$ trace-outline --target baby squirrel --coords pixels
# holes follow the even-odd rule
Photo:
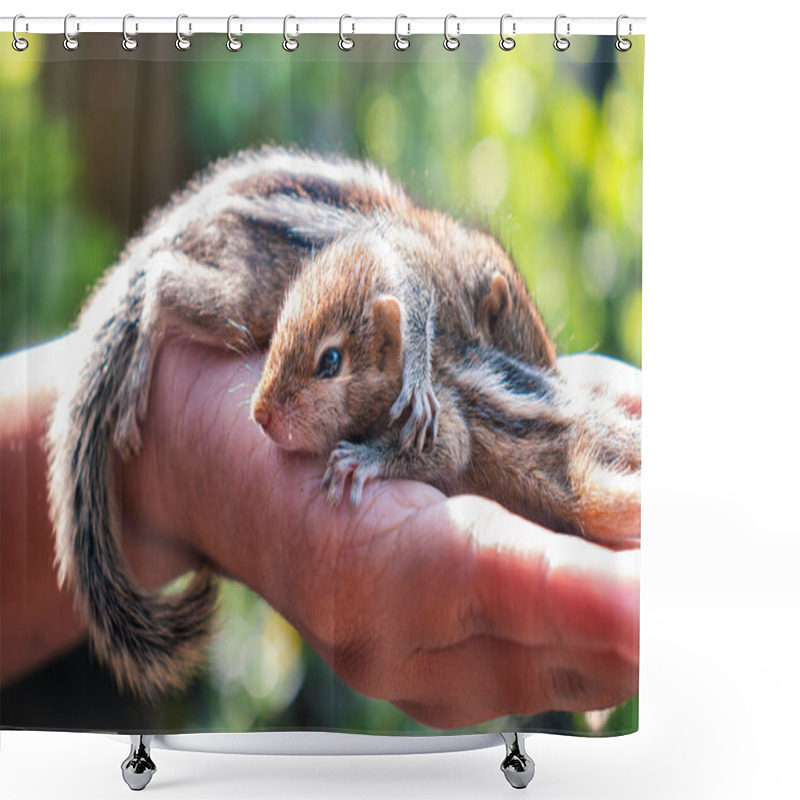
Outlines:
[[[385,173],[370,164],[275,148],[241,153],[211,166],[151,217],[88,299],[75,333],[82,367],[58,398],[48,436],[50,502],[60,583],[70,585],[98,656],[110,666],[119,684],[145,697],[183,686],[204,659],[217,587],[210,571],[200,571],[182,595],[146,595],[135,585],[122,556],[111,472],[113,449],[126,459],[139,454],[154,356],[165,335],[176,334],[239,352],[271,349],[252,406],[252,415],[283,448],[332,454],[325,482],[335,503],[352,474],[351,499],[357,503],[364,480],[377,475],[413,477],[430,481],[448,491],[477,491],[558,530],[587,531],[586,521],[618,510],[618,495],[586,477],[603,470],[615,476],[638,469],[638,426],[598,401],[587,405],[568,395],[555,372],[555,350],[519,273],[494,238],[414,203]]]
[[[287,450],[331,456],[323,482],[332,506],[340,504],[348,478],[351,482],[350,502],[359,504],[365,482],[380,477],[425,480],[448,494],[475,493],[495,499],[508,509],[557,531],[603,537],[639,514],[640,420],[606,395],[565,385],[555,369],[555,351],[531,298],[508,256],[483,234],[462,229],[442,215],[416,209],[409,217],[374,218],[356,231],[339,237],[298,274],[287,292],[258,386],[252,397],[251,414],[275,443]],[[422,403],[414,403],[414,387],[425,385]],[[404,414],[408,417],[402,429],[393,423]]]

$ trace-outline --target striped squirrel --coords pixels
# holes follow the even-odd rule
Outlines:
[[[519,462],[512,429],[499,429],[517,413],[515,406],[475,406],[465,415],[458,406],[481,392],[481,381],[500,382],[530,381],[543,390],[526,404],[546,406],[555,395],[555,350],[518,271],[493,237],[414,203],[384,172],[369,164],[275,148],[241,153],[211,166],[150,218],[88,299],[75,333],[82,365],[72,384],[59,394],[48,436],[50,509],[55,531],[59,582],[71,586],[79,612],[86,618],[95,652],[111,668],[120,686],[144,696],[183,686],[204,659],[216,595],[216,581],[207,569],[198,573],[183,594],[164,596],[142,594],[131,578],[120,547],[111,472],[114,450],[126,459],[138,455],[154,357],[165,335],[184,335],[213,346],[243,351],[271,351],[251,412],[277,438],[281,412],[274,408],[274,424],[258,406],[267,375],[273,375],[278,352],[313,347],[311,371],[318,371],[318,397],[339,393],[327,416],[319,407],[314,421],[326,420],[325,436],[297,435],[299,422],[287,425],[287,446],[321,453],[350,436],[356,448],[372,441],[394,454],[379,467],[361,456],[361,470],[436,479],[436,470],[450,458],[471,477],[452,489],[470,489],[498,499],[499,480],[491,480],[495,462]],[[360,333],[341,351],[345,367],[360,377],[351,381],[321,378],[335,368],[326,337],[346,328]],[[353,453],[337,447],[328,482],[335,495],[346,478]],[[579,524],[534,501],[530,516],[564,530],[580,530]],[[536,432],[539,439],[571,426],[548,422],[541,425],[529,415],[516,435]],[[573,452],[560,443],[550,461],[533,469],[555,471],[566,487],[563,458]],[[337,266],[369,267],[337,283],[316,282],[314,275],[335,276]],[[603,452],[594,442],[585,451],[614,465],[620,454]],[[305,314],[308,331],[289,324],[293,308]],[[284,378],[305,376],[305,362],[285,369]],[[482,468],[480,456],[491,451],[496,459]],[[271,341],[280,314],[282,338]],[[493,398],[501,404],[511,399],[498,390]],[[531,468],[525,458],[518,480]]]
[[[425,480],[448,494],[475,493],[492,498],[510,510],[557,531],[602,538],[620,526],[629,529],[639,514],[640,418],[607,394],[566,384],[555,369],[555,352],[533,303],[508,256],[473,231],[449,230],[452,221],[416,209],[410,218],[377,219],[336,240],[298,275],[288,290],[251,406],[251,414],[275,443],[287,450],[330,456],[323,483],[331,506],[339,505],[349,479],[351,504],[359,504],[366,481],[381,477]],[[400,416],[393,398],[407,399],[406,318],[424,307],[431,330],[424,344],[428,361],[425,379],[437,401],[433,425],[418,424],[414,407],[402,429],[392,423]],[[410,296],[436,298],[413,306]]]

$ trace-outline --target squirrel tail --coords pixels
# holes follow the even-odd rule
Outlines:
[[[92,645],[99,658],[111,668],[121,689],[127,689],[143,699],[153,699],[164,690],[183,688],[204,661],[217,594],[217,582],[208,569],[196,573],[186,591],[176,595],[146,595],[136,585],[123,557],[118,526],[118,507],[112,481],[111,436],[113,419],[108,410],[128,369],[138,334],[134,315],[120,315],[99,326],[91,340],[74,390],[62,393],[55,408],[48,439],[50,509],[56,537],[56,558],[60,585],[68,584],[73,590],[76,608],[88,623]]]

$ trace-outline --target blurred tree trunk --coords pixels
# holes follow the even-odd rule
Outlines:
[[[69,116],[83,157],[79,168],[86,171],[78,180],[86,202],[93,210],[109,219],[126,236],[138,230],[149,210],[167,199],[191,172],[182,135],[181,100],[174,74],[174,37],[167,35],[148,35],[133,52],[125,52],[120,45],[121,34],[86,34],[80,38],[80,49],[74,53],[65,52],[59,37],[49,37],[50,56],[56,59],[43,64],[43,95],[47,107]]]

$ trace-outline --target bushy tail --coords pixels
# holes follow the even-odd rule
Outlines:
[[[67,584],[73,589],[76,607],[88,623],[92,644],[100,659],[111,668],[121,688],[128,688],[141,697],[152,698],[164,690],[182,688],[202,663],[209,637],[216,598],[216,581],[208,570],[197,574],[183,594],[166,596],[142,594],[133,580],[121,550],[117,505],[111,477],[111,437],[113,420],[108,412],[129,366],[138,334],[134,313],[107,318],[87,341],[87,350],[74,389],[63,393],[57,403],[49,433],[50,505],[56,536],[56,557],[61,585]]]

